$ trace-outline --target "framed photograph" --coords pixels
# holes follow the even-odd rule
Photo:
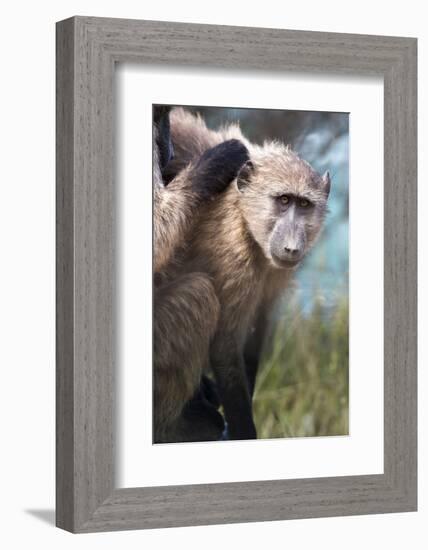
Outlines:
[[[416,234],[416,39],[130,20],[75,17],[57,23],[57,526],[72,532],[85,532],[412,511],[417,509]]]

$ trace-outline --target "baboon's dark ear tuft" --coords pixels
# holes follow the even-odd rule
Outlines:
[[[255,170],[254,165],[251,160],[248,160],[242,167],[238,173],[237,178],[237,187],[240,192],[244,192],[245,189],[248,185],[250,181],[251,177]]]

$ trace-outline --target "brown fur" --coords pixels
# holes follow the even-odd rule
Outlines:
[[[158,151],[155,144],[153,164],[154,204],[154,259],[155,284],[154,297],[154,389],[153,393],[154,405],[154,442],[183,441],[208,437],[215,439],[219,434],[216,429],[212,435],[205,425],[203,434],[198,434],[193,424],[189,424],[182,414],[185,403],[191,399],[200,381],[203,367],[207,359],[210,340],[216,328],[219,312],[219,304],[211,280],[207,274],[199,273],[189,273],[168,282],[167,270],[173,260],[175,251],[185,242],[194,221],[200,201],[190,187],[191,164],[187,167],[165,188],[158,160]],[[153,142],[156,144],[156,128]]]
[[[177,174],[191,162],[200,156],[208,149],[230,139],[237,139],[243,143],[249,150],[253,145],[243,135],[238,125],[234,124],[224,127],[217,131],[212,131],[207,128],[203,119],[198,115],[193,115],[182,108],[174,108],[171,112],[170,116],[171,126],[171,136],[174,147],[174,158],[167,167],[167,178]]]
[[[327,196],[323,189],[324,181],[310,166],[287,147],[277,142],[266,143],[262,146],[253,145],[246,140],[237,126],[231,126],[215,132],[208,129],[202,120],[181,109],[174,109],[171,114],[171,133],[175,151],[175,158],[170,167],[172,173],[186,168],[187,164],[207,148],[232,137],[240,139],[248,148],[253,166],[246,189],[242,194],[234,184],[216,201],[204,206],[192,233],[180,272],[202,271],[212,278],[221,309],[216,335],[211,350],[211,363],[216,375],[232,438],[251,438],[256,436],[252,420],[250,396],[242,354],[246,336],[260,309],[265,303],[271,303],[288,284],[296,268],[279,268],[270,254],[269,241],[276,218],[272,200],[273,195],[291,194],[308,197],[315,206],[307,221],[306,251],[313,246],[321,230],[326,209]]]

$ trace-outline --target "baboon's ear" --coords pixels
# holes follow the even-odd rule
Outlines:
[[[238,190],[242,193],[244,192],[250,181],[251,177],[255,170],[254,165],[249,159],[242,167],[239,171],[237,177],[237,186]]]
[[[330,175],[328,170],[327,170],[322,177],[322,188],[326,196],[328,196],[330,191],[331,184],[331,180]]]

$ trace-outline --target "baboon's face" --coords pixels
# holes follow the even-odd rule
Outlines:
[[[242,210],[250,231],[272,265],[278,268],[292,268],[298,265],[319,235],[324,221],[330,186],[330,178],[328,173],[321,177],[304,161],[281,145],[273,144],[262,148],[259,155],[254,154],[254,159],[243,168],[237,180],[237,186],[241,194]]]

